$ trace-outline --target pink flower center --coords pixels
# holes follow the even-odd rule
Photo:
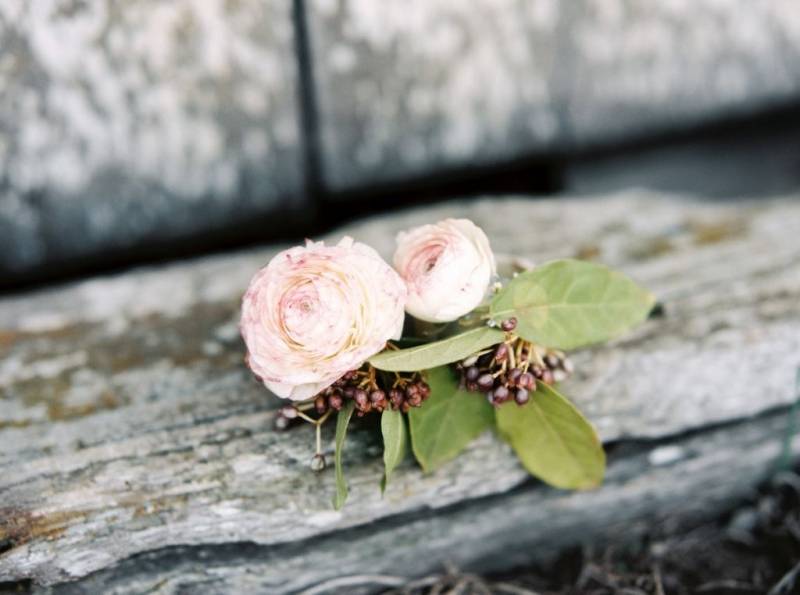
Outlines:
[[[424,246],[410,258],[408,269],[408,273],[405,275],[407,280],[418,283],[424,283],[424,277],[430,273],[436,266],[446,247],[444,243],[432,243]]]
[[[315,313],[319,305],[319,297],[313,283],[303,283],[291,289],[284,294],[281,305],[281,309],[283,324],[286,330],[292,338],[302,344],[313,329],[316,319]]]

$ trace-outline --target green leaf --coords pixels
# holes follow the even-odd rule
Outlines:
[[[408,449],[408,444],[407,431],[403,414],[399,411],[387,409],[382,413],[381,420],[381,429],[384,445],[384,453],[383,455],[385,470],[383,479],[381,483],[381,491],[383,492],[395,468],[404,459]]]
[[[333,505],[336,510],[340,510],[343,506],[348,496],[348,489],[344,476],[342,466],[342,456],[345,438],[348,425],[353,413],[355,404],[353,400],[348,400],[346,404],[338,414],[337,418],[335,440],[335,455],[336,493],[333,499]]]
[[[426,379],[431,388],[431,394],[421,407],[411,409],[408,414],[413,453],[425,472],[430,472],[454,457],[476,437],[492,426],[494,419],[492,407],[481,394],[472,393],[459,389],[454,375],[449,367],[443,366],[426,371]]]
[[[379,369],[389,371],[419,371],[437,367],[463,359],[485,348],[504,341],[504,333],[496,328],[482,326],[442,340],[407,349],[381,352],[368,360],[370,364]]]
[[[601,483],[605,468],[605,453],[593,427],[570,402],[552,388],[539,382],[537,389],[525,406],[519,406],[513,402],[506,403],[496,410],[497,424],[500,434],[514,449],[523,465],[531,474],[556,487],[567,489],[584,489],[594,487]]]
[[[608,340],[615,337],[644,320],[654,304],[654,296],[622,274],[597,264],[574,260],[558,260],[521,274],[511,280],[505,288],[492,299],[490,313],[497,322],[515,316],[518,321],[516,333],[526,339],[551,348],[570,349]]]

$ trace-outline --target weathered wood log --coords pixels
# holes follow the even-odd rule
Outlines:
[[[620,268],[656,292],[665,313],[615,344],[574,354],[579,372],[563,388],[596,424],[604,441],[614,443],[607,484],[592,493],[567,493],[549,489],[529,479],[503,444],[487,434],[439,472],[424,476],[409,460],[381,498],[377,485],[381,471],[378,442],[369,430],[354,431],[344,456],[352,497],[341,513],[332,510],[333,473],[314,474],[307,468],[313,449],[308,427],[277,434],[271,426],[276,402],[245,370],[237,330],[238,300],[251,274],[275,252],[270,248],[135,271],[0,301],[0,581],[31,580],[77,592],[138,592],[145,589],[291,592],[341,574],[369,571],[415,576],[450,558],[469,567],[497,569],[530,559],[545,559],[564,546],[654,520],[706,517],[747,492],[761,479],[780,450],[800,347],[800,205],[789,198],[724,205],[634,193],[614,197],[547,201],[511,199],[448,204],[368,221],[343,230],[389,254],[396,230],[444,216],[467,215],[486,229],[496,250],[541,261],[560,256],[591,257]]]
[[[752,493],[754,482],[765,477],[779,454],[780,441],[775,438],[786,431],[786,413],[774,413],[758,419],[651,445],[645,444],[612,456],[606,483],[601,490],[566,494],[526,482],[507,494],[482,498],[465,498],[456,505],[438,506],[434,492],[430,508],[400,514],[381,521],[293,543],[261,545],[248,540],[195,547],[180,546],[163,548],[136,556],[60,590],[66,593],[104,593],[133,594],[147,592],[271,593],[300,591],[312,584],[322,586],[337,578],[364,575],[419,576],[442,571],[442,560],[470,570],[489,571],[536,562],[545,563],[566,548],[583,543],[623,542],[636,540],[657,526],[680,530],[727,510]],[[366,580],[367,590],[374,590],[376,584]],[[796,441],[793,453],[800,456],[800,446]],[[338,592],[356,593],[352,587]]]

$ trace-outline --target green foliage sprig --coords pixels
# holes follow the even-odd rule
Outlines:
[[[523,466],[534,476],[553,486],[564,489],[588,489],[601,484],[605,468],[605,454],[594,427],[557,389],[539,380],[525,405],[508,402],[495,407],[484,398],[461,388],[452,365],[501,343],[519,338],[545,348],[574,349],[614,339],[646,319],[654,303],[653,295],[622,274],[600,265],[576,260],[558,260],[517,275],[491,297],[482,325],[462,331],[440,340],[405,349],[388,349],[370,358],[368,364],[375,369],[387,372],[420,372],[430,388],[430,399],[404,413],[390,409],[383,411],[381,422],[385,470],[381,484],[384,489],[410,446],[415,458],[425,472],[432,472],[456,456],[475,438],[491,428],[513,448]],[[351,402],[339,415],[336,436],[336,467],[337,489],[334,505],[339,509],[347,498],[347,488],[341,468],[341,457],[345,434],[353,409]],[[512,332],[497,328],[510,319],[517,321]]]

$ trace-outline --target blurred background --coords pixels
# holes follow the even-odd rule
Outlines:
[[[603,192],[632,187],[647,187],[726,199],[779,193],[800,187],[800,6],[796,0],[470,0],[2,0],[0,14],[0,289],[9,290],[150,262],[317,234],[350,219],[411,204],[493,193],[517,193],[531,196]]]

